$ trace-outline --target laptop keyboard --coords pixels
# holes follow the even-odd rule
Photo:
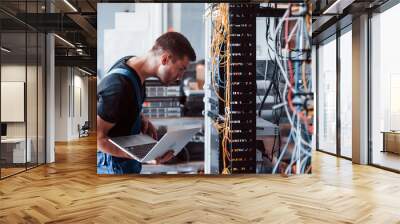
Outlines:
[[[140,159],[144,158],[153,147],[156,144],[154,143],[149,143],[151,144],[136,145],[138,146],[127,147],[127,151],[128,150],[134,155],[138,158]]]

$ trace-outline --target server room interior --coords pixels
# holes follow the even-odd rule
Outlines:
[[[165,9],[166,16],[156,18],[160,21],[153,22],[155,17],[141,17],[147,20],[143,24],[161,25],[161,30],[150,28],[145,30],[143,36],[150,41],[144,43],[150,45],[157,35],[172,30],[179,31],[189,39],[197,54],[197,61],[191,64],[185,74],[183,79],[167,87],[160,86],[158,80],[146,80],[147,97],[143,106],[143,111],[159,128],[159,137],[163,136],[168,126],[176,122],[204,124],[202,128],[173,160],[163,165],[144,165],[141,173],[196,174],[245,173],[289,173],[311,172],[311,147],[300,147],[304,157],[301,169],[294,162],[295,137],[291,132],[293,126],[284,109],[286,107],[282,97],[287,83],[282,79],[281,70],[277,61],[278,48],[284,49],[285,40],[277,40],[275,34],[279,33],[283,37],[283,28],[287,28],[291,37],[290,45],[296,46],[300,42],[296,40],[296,33],[301,34],[306,44],[310,19],[306,13],[296,15],[290,23],[278,25],[288,8],[288,4],[254,4],[257,14],[249,13],[242,23],[254,23],[256,28],[247,30],[252,36],[249,49],[256,53],[248,59],[237,59],[234,63],[242,64],[256,75],[244,81],[252,84],[239,87],[255,101],[246,105],[250,108],[241,119],[255,124],[238,129],[248,129],[249,133],[257,131],[257,136],[250,134],[239,140],[251,142],[248,152],[242,152],[243,157],[235,160],[247,159],[247,165],[241,170],[233,170],[232,163],[229,153],[232,149],[232,143],[224,142],[224,132],[231,131],[220,127],[233,124],[225,120],[224,103],[218,99],[217,95],[223,96],[228,64],[217,60],[219,52],[214,50],[224,45],[224,37],[215,35],[227,28],[227,4],[180,3],[146,4],[118,3],[118,6],[110,4],[100,3],[95,7],[98,15],[87,13],[84,18],[94,27],[98,27],[97,46],[88,33],[93,35],[88,26],[81,32],[66,32],[66,30],[81,29],[67,19],[65,27],[53,26],[46,24],[42,27],[40,18],[36,18],[38,28],[32,27],[22,20],[18,20],[23,25],[17,26],[25,32],[10,31],[2,34],[2,63],[7,63],[7,59],[17,60],[27,68],[28,104],[37,104],[37,111],[24,105],[21,111],[27,115],[28,122],[23,118],[18,121],[2,122],[2,136],[9,139],[14,135],[22,136],[21,146],[23,146],[21,158],[24,162],[10,162],[4,146],[2,150],[3,165],[1,169],[3,178],[54,160],[54,154],[46,154],[42,149],[52,147],[51,142],[45,142],[45,105],[49,106],[42,88],[45,84],[45,59],[49,57],[47,50],[53,47],[55,56],[55,106],[55,115],[54,141],[59,144],[83,138],[96,132],[96,85],[105,73],[96,68],[96,51],[98,65],[107,67],[102,55],[110,55],[110,50],[119,51],[102,45],[104,38],[101,33],[105,31],[119,33],[118,29],[112,30],[109,26],[110,17],[102,16],[101,12],[113,11],[115,17],[118,12],[132,13],[150,13],[154,10]],[[49,11],[74,13],[77,9],[61,2],[50,2],[49,8],[41,6],[45,1],[33,5],[14,1],[4,1],[1,6],[10,10],[16,10],[43,13]],[[1,77],[2,81],[25,81],[25,72],[18,70],[22,78],[16,80],[6,80],[10,73],[3,64]],[[305,59],[301,72],[307,79],[311,79],[310,58]],[[42,31],[54,32],[54,46],[45,46],[47,41]],[[94,4],[79,3],[81,11],[91,11]],[[20,52],[6,50],[13,44],[24,50]],[[306,128],[302,127],[298,130],[304,131],[304,138],[310,136]],[[253,54],[239,51],[232,54]],[[263,17],[264,12],[275,17]],[[30,80],[34,73],[38,77],[34,80]],[[252,60],[257,63],[244,65]],[[248,9],[238,7],[239,12]],[[307,119],[311,122],[312,112]],[[289,72],[284,64],[284,72]],[[122,21],[122,27],[128,25]],[[38,94],[29,94],[30,90]],[[20,133],[14,130],[18,126]],[[33,158],[33,164],[27,163]],[[2,113],[7,108],[2,106]],[[33,89],[32,81],[36,82]],[[7,19],[12,14],[6,14]],[[306,97],[298,100],[310,99]],[[310,112],[311,107],[305,109]]]
[[[218,59],[226,57],[215,50],[226,44],[226,36],[217,35],[228,31],[227,15],[229,4],[207,4],[167,3],[168,13],[182,6],[182,14],[179,22],[168,19],[168,31],[179,31],[188,38],[197,54],[197,61],[190,64],[182,79],[168,86],[162,86],[158,80],[151,78],[145,81],[146,97],[143,107],[143,112],[158,127],[158,138],[160,139],[170,126],[179,123],[201,123],[203,127],[182,150],[175,158],[165,164],[157,165],[143,163],[142,174],[160,173],[167,174],[183,173],[187,174],[256,173],[283,173],[287,174],[311,172],[311,146],[312,106],[311,59],[309,54],[301,59],[301,69],[295,69],[301,80],[307,82],[302,97],[298,97],[298,105],[308,105],[300,108],[298,114],[306,113],[307,122],[299,124],[298,131],[303,138],[308,138],[306,143],[296,147],[297,141],[294,134],[290,134],[293,129],[293,117],[288,118],[289,112],[285,110],[284,92],[288,85],[282,77],[279,63],[276,63],[278,47],[283,48],[290,45],[293,49],[302,41],[304,50],[311,52],[310,35],[310,14],[311,6],[304,4],[288,13],[288,4],[251,4],[255,13],[249,13],[247,5],[237,5],[238,14],[248,13],[238,24],[254,23],[255,27],[250,28],[246,31],[252,38],[247,40],[250,44],[247,52],[241,48],[232,54],[243,55],[234,61],[224,62]],[[231,126],[234,121],[227,121],[224,114],[225,109],[223,91],[224,80],[230,72],[225,70],[233,63],[244,64],[243,68],[237,67],[244,72],[247,70],[256,75],[242,81],[241,91],[246,92],[252,100],[243,103],[246,108],[242,111],[243,115],[237,122],[254,122],[253,125],[239,125],[239,132],[243,131],[242,141],[248,142],[250,146],[240,153],[245,156],[238,158],[232,158],[233,143],[224,142],[223,133],[234,131],[223,128],[224,125]],[[283,28],[289,31],[291,41],[285,42],[282,38],[278,39],[273,35],[278,33],[283,37]],[[282,16],[293,16],[293,22],[285,24],[278,24]],[[296,168],[298,157],[293,154],[294,149],[298,149],[301,155],[301,167]],[[238,168],[234,168],[234,159],[246,164]],[[105,52],[113,46],[111,41],[103,47]],[[122,34],[115,35],[115,41],[120,43]],[[140,4],[136,4],[136,12],[140,13]],[[257,129],[257,136],[250,134]],[[263,15],[275,15],[275,17],[263,17]],[[100,71],[99,80],[104,75]],[[152,25],[151,21],[142,22]],[[235,8],[230,7],[232,14]],[[205,109],[204,104],[211,106]],[[157,36],[156,32],[152,34],[145,34]],[[150,10],[143,7],[143,11]],[[191,19],[184,18],[190,15]],[[289,80],[294,83],[299,81]],[[99,20],[99,26],[103,22]],[[205,23],[210,23],[204,27]]]

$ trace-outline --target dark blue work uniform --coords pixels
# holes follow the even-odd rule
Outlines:
[[[125,136],[135,134],[139,134],[141,129],[141,118],[140,114],[142,109],[142,105],[145,97],[144,87],[141,82],[137,72],[133,69],[126,65],[126,61],[133,56],[128,56],[121,59],[115,64],[111,68],[106,77],[102,79],[98,86],[97,95],[97,115],[106,121],[115,124],[110,130],[107,137],[111,137]],[[97,151],[97,174],[117,174],[140,173],[142,167],[141,163],[133,159],[120,158],[112,156],[99,150]]]

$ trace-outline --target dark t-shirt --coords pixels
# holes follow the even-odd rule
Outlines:
[[[137,100],[136,93],[130,79],[120,74],[110,74],[101,80],[98,86],[97,93],[97,115],[106,121],[115,124],[108,133],[108,137],[114,137],[130,135],[132,127],[134,123],[140,114],[137,107]],[[142,93],[142,100],[145,96],[144,88],[136,71],[128,66],[126,65],[126,61],[133,56],[128,56],[121,59],[112,66],[111,70],[115,68],[124,68],[130,70],[137,78],[139,82],[140,93]],[[144,102],[140,102],[141,105]]]

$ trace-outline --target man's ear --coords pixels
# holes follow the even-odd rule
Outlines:
[[[162,65],[164,65],[168,64],[169,56],[170,55],[166,52],[164,52],[161,56],[161,61]]]

